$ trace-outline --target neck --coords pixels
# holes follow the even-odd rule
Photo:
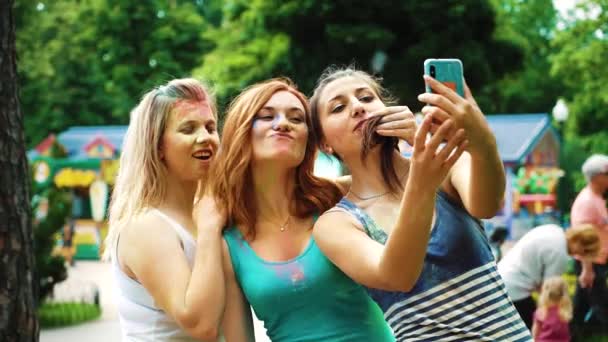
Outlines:
[[[596,182],[591,181],[589,184],[589,187],[593,193],[601,197],[604,193],[606,190],[607,189]]]
[[[364,198],[388,192],[390,187],[386,183],[383,177],[381,167],[381,159],[380,148],[374,148],[368,155],[364,164],[361,160],[359,154],[350,158],[344,158],[344,162],[347,164],[352,176],[351,192],[357,195],[354,197],[360,197]],[[401,176],[405,170],[404,158],[399,155],[399,152],[395,151],[392,155],[397,175],[403,180]]]
[[[281,224],[290,216],[290,205],[294,199],[293,195],[295,187],[295,168],[287,169],[284,167],[269,163],[261,163],[256,165],[252,165],[252,176],[254,191],[254,198],[257,208],[257,220],[262,220]]]
[[[165,196],[160,204],[160,208],[165,208],[171,211],[182,213],[189,216],[192,214],[193,208],[193,204],[198,185],[198,181],[182,181],[169,178],[166,184],[166,191]]]

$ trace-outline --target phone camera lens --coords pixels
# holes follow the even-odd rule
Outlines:
[[[435,78],[435,67],[436,66],[432,65],[430,67],[430,76],[434,78]]]

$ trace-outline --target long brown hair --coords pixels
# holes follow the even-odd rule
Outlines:
[[[375,77],[363,71],[356,69],[352,66],[344,68],[340,68],[332,66],[326,69],[319,78],[317,85],[310,100],[311,113],[312,119],[312,126],[317,144],[320,148],[324,137],[319,117],[320,97],[327,85],[332,82],[345,77],[354,77],[366,82],[378,98],[385,104],[390,105],[397,101],[386,89],[381,86],[381,79]],[[397,138],[382,137],[375,132],[375,129],[379,123],[380,118],[371,118],[365,125],[362,145],[361,158],[364,160],[371,149],[378,144],[381,144],[381,163],[380,167],[384,182],[393,194],[397,193],[403,189],[403,185],[396,173],[393,159],[394,151],[398,149],[398,142]],[[338,154],[333,154],[338,158],[340,158]]]
[[[254,239],[256,233],[255,229],[258,211],[253,194],[254,190],[251,167],[252,156],[251,137],[251,130],[253,121],[256,115],[274,94],[280,91],[286,91],[297,97],[304,106],[307,126],[311,127],[310,107],[306,98],[288,78],[278,78],[259,83],[251,86],[246,89],[232,101],[227,112],[223,129],[221,151],[213,167],[213,176],[211,188],[218,202],[223,205],[231,219],[231,223],[239,225],[245,229],[244,235],[249,239]],[[305,217],[317,213],[321,213],[331,208],[341,197],[341,193],[334,183],[314,176],[313,171],[317,148],[315,144],[314,131],[309,129],[304,159],[296,169],[296,186],[294,196],[295,200],[290,209],[291,214],[298,217]]]
[[[369,119],[364,124],[362,146],[360,157],[361,161],[365,164],[366,158],[374,147],[380,145],[381,161],[381,169],[384,181],[392,193],[398,193],[398,191],[403,190],[403,186],[394,168],[393,155],[394,151],[399,150],[398,143],[398,139],[395,137],[388,137],[379,135],[376,130],[382,118],[380,115]]]

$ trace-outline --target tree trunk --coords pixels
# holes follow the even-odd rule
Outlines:
[[[31,230],[29,184],[30,174],[25,152],[23,124],[18,98],[15,38],[15,25],[13,15],[13,0],[0,0],[0,341],[38,341],[39,329],[34,299],[37,288],[34,273],[33,235]]]

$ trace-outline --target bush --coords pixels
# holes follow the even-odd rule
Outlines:
[[[41,328],[61,327],[73,325],[96,319],[100,317],[101,313],[101,309],[99,305],[87,303],[68,302],[64,303],[47,303],[45,302],[39,307],[38,312]]]

